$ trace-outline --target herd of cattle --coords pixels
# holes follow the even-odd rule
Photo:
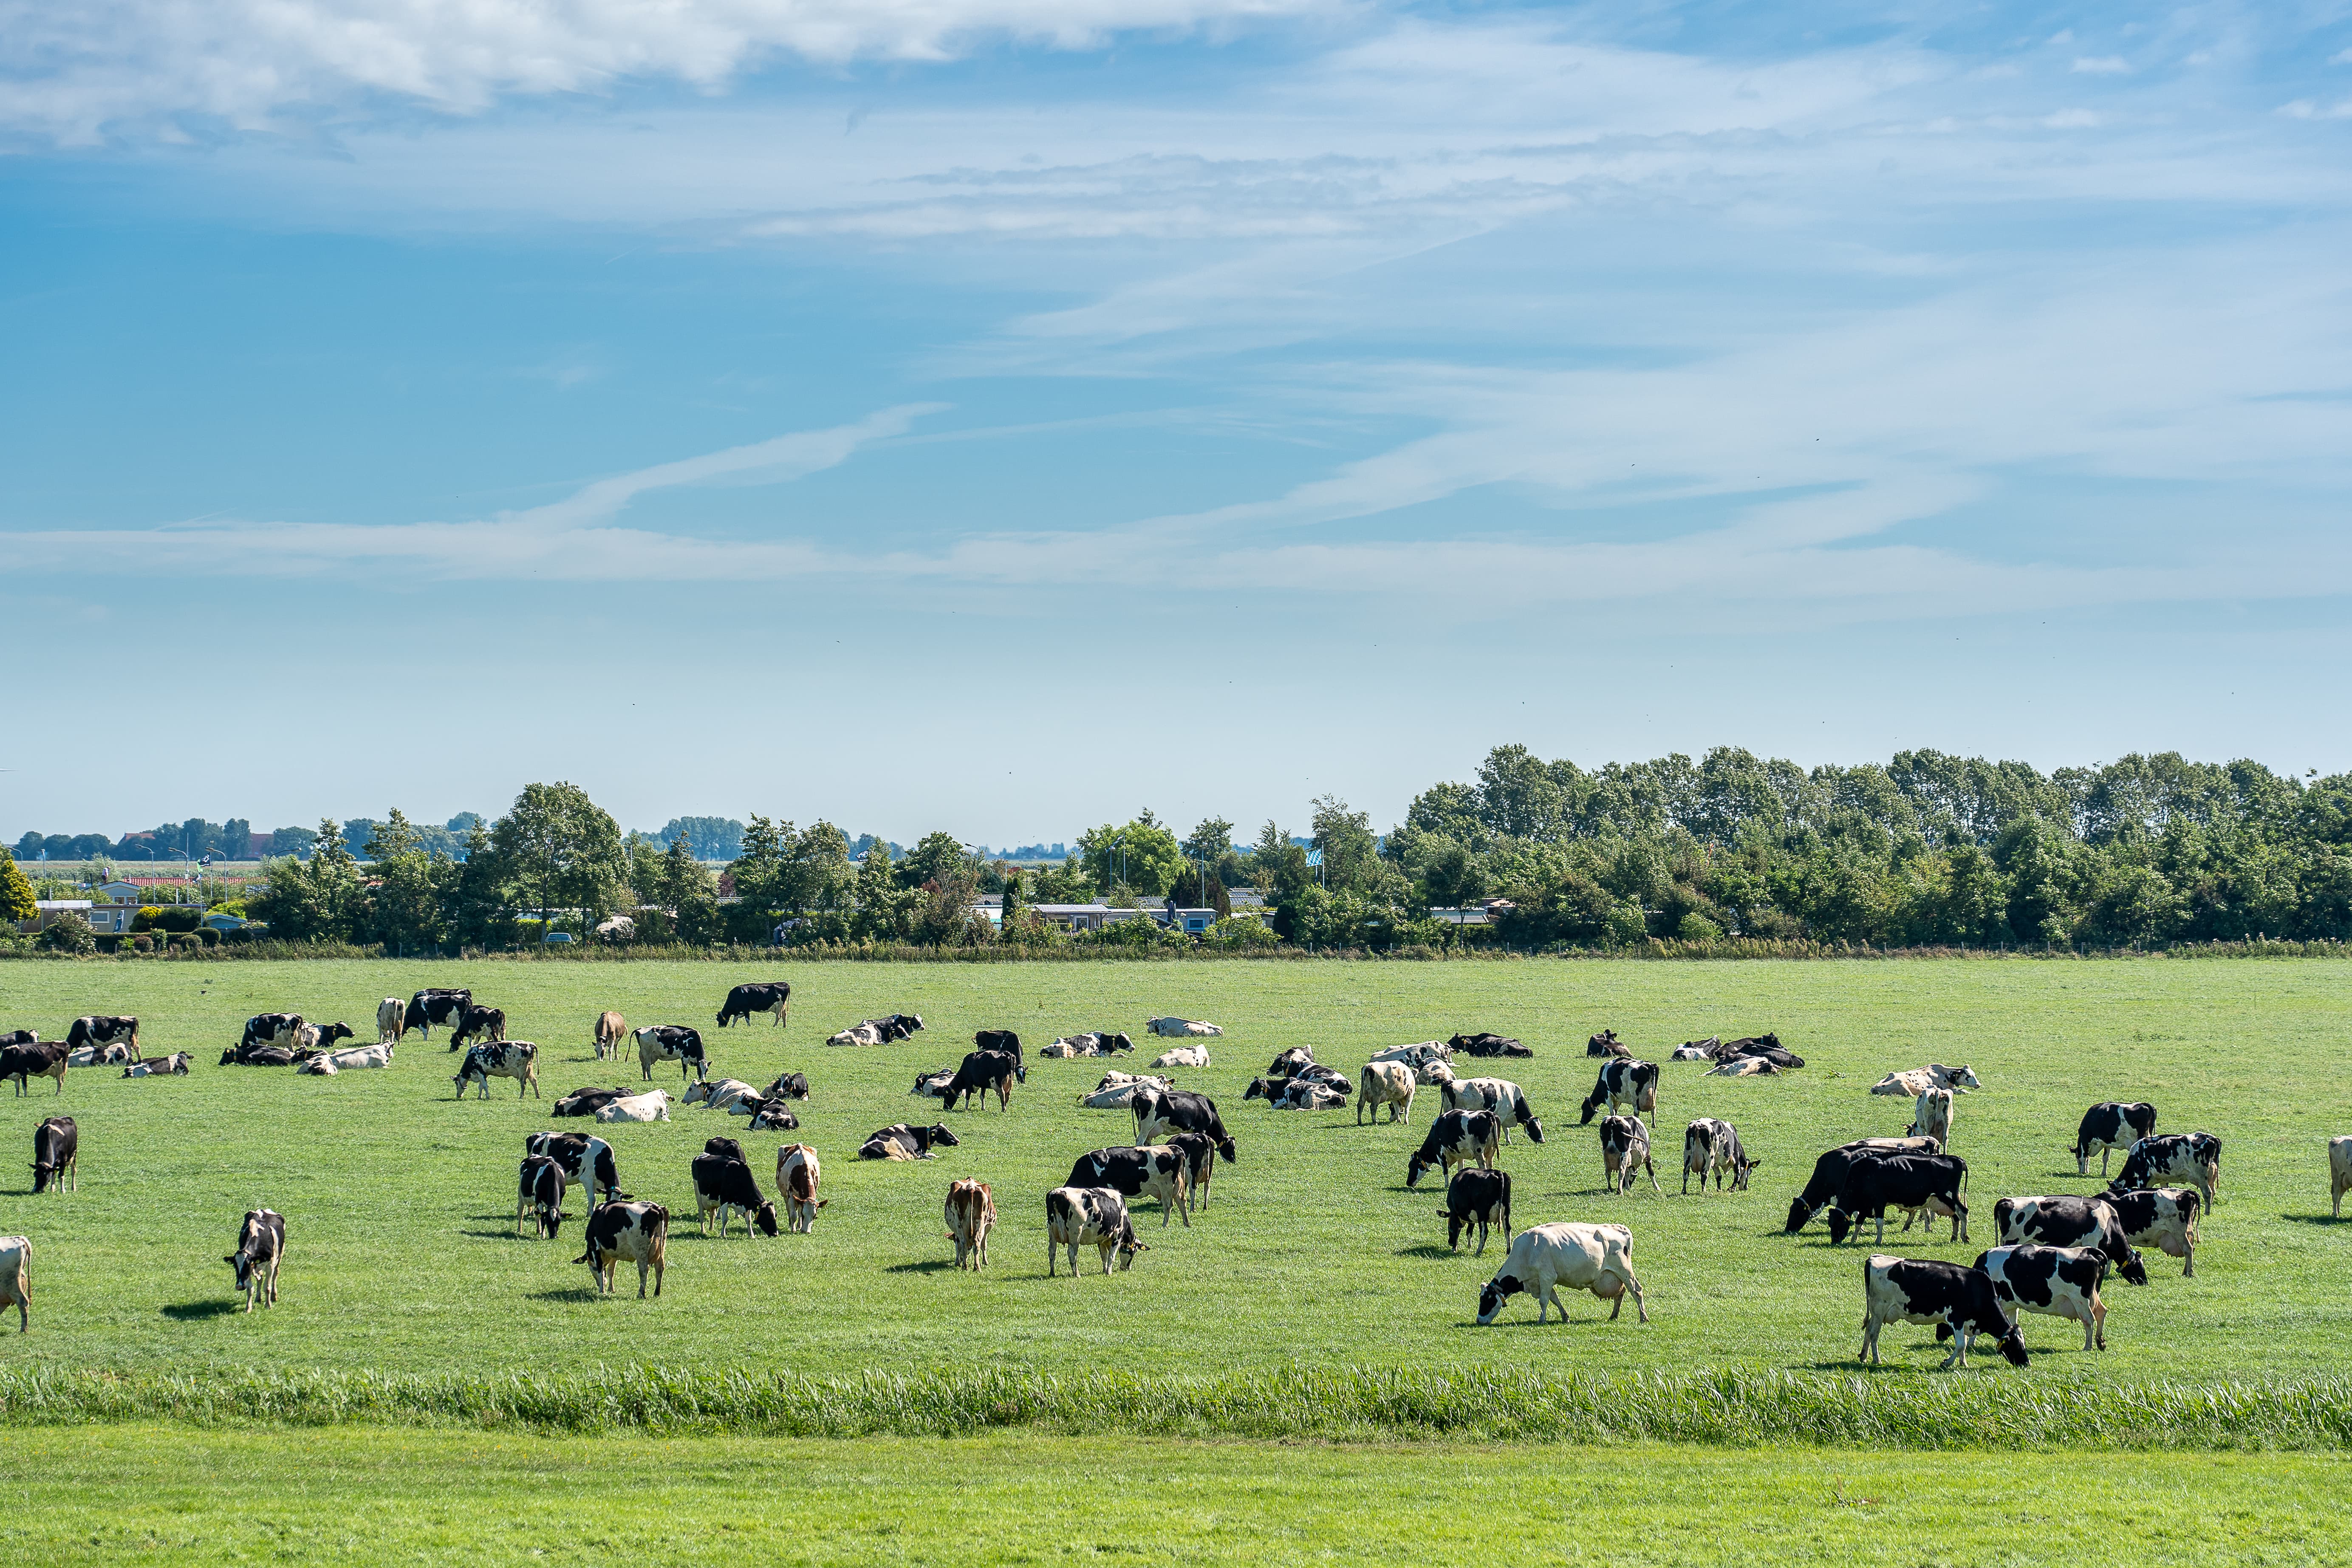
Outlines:
[[[2071,1150],[2084,1176],[2095,1152],[2107,1187],[2095,1194],[2003,1196],[1991,1210],[1995,1245],[1968,1265],[1872,1253],[1865,1261],[1863,1357],[1874,1362],[1886,1322],[1929,1323],[1952,1342],[1944,1366],[1963,1365],[1979,1333],[2016,1366],[2028,1363],[2017,1317],[2034,1312],[2080,1322],[2087,1349],[2105,1349],[2104,1287],[2111,1271],[2135,1286],[2149,1283],[2140,1247],[2154,1247],[2193,1272],[2199,1218],[2218,1201],[2221,1142],[2209,1131],[2158,1134],[2151,1103],[2094,1104],[2082,1118]],[[1480,1032],[1381,1050],[1351,1078],[1300,1047],[1283,1051],[1243,1094],[1279,1111],[1355,1108],[1357,1124],[1405,1121],[1424,1092],[1441,1106],[1404,1167],[1408,1190],[1434,1170],[1444,1182],[1448,1249],[1501,1229],[1507,1255],[1481,1291],[1475,1321],[1490,1324],[1512,1294],[1532,1295],[1545,1321],[1565,1287],[1648,1315],[1627,1225],[1559,1221],[1514,1231],[1511,1173],[1497,1163],[1516,1133],[1542,1145],[1544,1124],[1517,1082],[1456,1072],[1456,1059],[1532,1057],[1517,1038]],[[1048,1276],[1090,1245],[1106,1276],[1144,1252],[1129,1204],[1149,1198],[1187,1228],[1237,1146],[1213,1100],[1160,1075],[1111,1069],[1076,1103],[1132,1115],[1134,1142],[1089,1150],[1044,1198]],[[1823,1216],[1833,1247],[1870,1221],[1881,1247],[1890,1208],[1930,1236],[1940,1219],[1960,1244],[1969,1240],[1968,1163],[1950,1152],[1958,1098],[1982,1087],[1971,1068],[1933,1063],[1885,1075],[1870,1092],[1911,1099],[1914,1120],[1902,1137],[1864,1138],[1822,1152],[1786,1215],[1788,1235]],[[352,1028],[280,1013],[255,1015],[221,1065],[280,1066],[315,1076],[386,1066],[408,1033],[446,1032],[457,1100],[500,1076],[537,1096],[539,1046],[506,1038],[504,1013],[456,988],[381,1002],[374,1045],[341,1048]],[[587,1196],[584,1262],[605,1294],[623,1263],[637,1266],[640,1295],[662,1293],[670,1209],[621,1191],[614,1146],[593,1133],[545,1131],[528,1135],[518,1180],[517,1230],[556,1238],[572,1186]],[[711,1075],[701,1032],[673,1023],[636,1028],[606,1010],[592,1028],[597,1059],[616,1058],[634,1039],[644,1084],[665,1061],[679,1065],[684,1104],[750,1118],[748,1131],[797,1131],[809,1078],[785,1071],[764,1088]],[[1652,1149],[1664,1069],[1603,1030],[1586,1047],[1601,1062],[1579,1121],[1597,1128],[1605,1189],[1622,1198],[1644,1176],[1660,1194]],[[187,1074],[189,1053],[142,1058],[135,1016],[78,1017],[62,1043],[42,1042],[31,1029],[0,1034],[0,1073],[26,1095],[33,1078],[49,1078],[61,1096],[70,1067],[121,1066],[123,1078]],[[715,1134],[688,1161],[699,1227],[777,1236],[780,1217],[738,1139]],[[1029,1069],[1017,1033],[982,1029],[959,1066],[918,1072],[911,1095],[1006,1114]],[[1685,1127],[1681,1189],[1746,1190],[1759,1164],[1730,1121],[1701,1116]],[[276,1303],[286,1219],[264,1207],[245,1214],[230,1264],[247,1309]],[[1711,1064],[1707,1077],[1795,1072],[1805,1063],[1769,1035],[1685,1043],[1666,1059]],[[989,1184],[967,1178],[951,1183],[942,1214],[958,1268],[984,1267],[997,1213]],[[816,1149],[788,1142],[774,1159],[782,1228],[805,1234],[826,1205]],[[555,1100],[551,1114],[611,1123],[670,1121],[666,1089],[583,1087]],[[51,1116],[34,1131],[34,1193],[78,1189],[79,1128],[71,1116]],[[925,1161],[961,1142],[945,1122],[880,1127],[854,1152],[858,1160]],[[719,1028],[761,1013],[784,1025],[792,986],[776,981],[733,986],[715,1018]],[[0,1310],[13,1303],[29,1330],[29,1241],[0,1237]],[[919,1015],[894,1014],[833,1034],[828,1046],[871,1046],[910,1038],[925,1027]],[[1060,1058],[1132,1054],[1128,1035],[1103,1031],[1061,1037],[1037,1054]],[[2352,1136],[2328,1142],[2333,1208],[2352,1187]],[[1152,1035],[1202,1040],[1223,1031],[1197,1019],[1150,1019]],[[1153,1068],[1207,1067],[1209,1047],[1195,1044],[1163,1053]]]

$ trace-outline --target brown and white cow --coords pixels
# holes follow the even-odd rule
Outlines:
[[[948,1237],[956,1247],[955,1268],[961,1269],[968,1266],[976,1271],[987,1263],[987,1235],[997,1218],[990,1186],[973,1179],[959,1179],[951,1184],[944,1204],[944,1217]]]
[[[396,1045],[405,1033],[406,1022],[406,1005],[402,999],[395,996],[382,999],[377,1009],[378,1043]]]
[[[812,1231],[818,1211],[830,1201],[819,1196],[821,1165],[814,1148],[799,1142],[781,1146],[777,1153],[776,1184],[787,1205],[788,1229],[803,1234]]]
[[[617,1011],[605,1010],[601,1012],[593,1026],[593,1044],[598,1059],[617,1058],[623,1039],[628,1035],[625,1016]]]

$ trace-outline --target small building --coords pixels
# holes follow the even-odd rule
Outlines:
[[[1110,906],[1096,902],[1084,904],[1067,903],[1039,903],[1027,906],[1040,921],[1062,926],[1070,931],[1098,931],[1112,922],[1144,918],[1148,911],[1139,909]]]
[[[79,914],[99,935],[118,935],[129,932],[139,906],[134,903],[111,902],[100,903],[88,900],[37,900],[35,918],[18,922],[19,932],[31,935],[46,930],[67,913]]]

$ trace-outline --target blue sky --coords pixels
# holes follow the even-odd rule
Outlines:
[[[2352,765],[2338,674],[2352,653],[2352,6],[1409,6],[1298,0],[686,0],[658,8],[558,0],[96,0],[0,15],[0,613],[17,632],[0,831],[121,831],[171,816],[493,810],[531,778],[571,778],[635,826],[688,813],[826,817],[902,839],[936,826],[993,844],[1056,838],[1138,809],[1297,824],[1326,790],[1392,821],[1413,792],[1510,740],[1590,763],[1727,742],[1821,763],[1923,745],[2060,764],[2160,748],[2332,771]]]

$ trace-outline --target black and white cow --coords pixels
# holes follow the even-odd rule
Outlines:
[[[589,1265],[600,1295],[612,1293],[617,1267],[622,1262],[635,1262],[640,1269],[640,1300],[645,1298],[647,1271],[652,1271],[655,1298],[660,1297],[665,1263],[669,1212],[660,1204],[618,1200],[600,1205],[592,1212],[587,1222],[586,1251],[573,1262]]]
[[[1181,1131],[1204,1133],[1214,1142],[1223,1159],[1230,1163],[1237,1159],[1237,1147],[1226,1130],[1214,1101],[1209,1096],[1192,1091],[1153,1089],[1139,1092],[1129,1102],[1137,1122],[1136,1144],[1148,1145],[1165,1133]]]
[[[1967,1240],[1968,1208],[1959,1194],[1968,1171],[1966,1162],[1954,1155],[1868,1155],[1848,1166],[1827,1221],[1833,1245],[1840,1245],[1861,1220],[1875,1220],[1877,1243],[1883,1245],[1885,1210],[1890,1207],[1906,1210],[1913,1218],[1923,1213],[1952,1219],[1958,1241]]]
[[[948,1085],[955,1080],[956,1069],[947,1068],[919,1070],[915,1076],[909,1097],[940,1099],[944,1096]]]
[[[1990,1277],[1979,1268],[1937,1260],[1912,1260],[1874,1253],[1864,1262],[1865,1323],[1859,1360],[1877,1363],[1880,1331],[1888,1321],[1937,1324],[1951,1334],[1953,1347],[1942,1368],[1963,1366],[1975,1334],[1992,1336],[2002,1356],[2017,1368],[2029,1365],[2029,1356],[2017,1330],[2008,1318]]]
[[[219,1065],[248,1065],[268,1067],[282,1067],[295,1065],[299,1058],[292,1049],[281,1047],[257,1046],[249,1048],[233,1047],[223,1053]]]
[[[566,1189],[575,1184],[586,1187],[592,1203],[600,1190],[607,1202],[618,1197],[616,1167],[613,1149],[603,1138],[590,1134],[541,1131],[526,1135],[526,1155],[553,1159],[562,1173]]]
[[[1408,1158],[1406,1185],[1412,1189],[1430,1168],[1439,1168],[1442,1175],[1450,1175],[1454,1166],[1475,1163],[1492,1170],[1500,1142],[1501,1121],[1493,1111],[1448,1110],[1436,1118],[1420,1148]]]
[[[469,1084],[478,1083],[480,1099],[489,1099],[489,1078],[505,1077],[517,1080],[519,1100],[526,1089],[535,1097],[541,1097],[538,1080],[537,1058],[540,1048],[532,1042],[503,1041],[470,1046],[454,1080],[457,1098],[462,1100]]]
[[[448,1049],[454,1053],[473,1040],[500,1042],[506,1040],[506,1018],[502,1009],[468,1004],[464,1009],[457,1026],[450,1034]]]
[[[1647,1129],[1637,1116],[1612,1115],[1601,1120],[1599,1135],[1604,1167],[1604,1183],[1620,1197],[1628,1194],[1638,1174],[1647,1172],[1655,1192],[1663,1193],[1655,1176]]]
[[[1628,1058],[1607,1060],[1601,1068],[1592,1092],[1581,1102],[1580,1125],[1590,1124],[1604,1103],[1612,1113],[1630,1104],[1637,1114],[1647,1114],[1654,1121],[1661,1068],[1654,1063]]]
[[[2208,1132],[2197,1131],[2145,1138],[2132,1144],[2122,1170],[2108,1190],[2117,1193],[2153,1186],[2164,1182],[2183,1183],[2197,1189],[2208,1209],[2216,1206],[2221,1144],[2218,1137]]]
[[[342,1040],[355,1037],[354,1032],[345,1024],[337,1022],[324,1025],[304,1024],[297,1030],[294,1047],[298,1055],[308,1052],[313,1055],[330,1052]]]
[[[1294,1047],[1282,1051],[1273,1061],[1266,1072],[1267,1078],[1283,1079],[1297,1076],[1315,1066],[1310,1047]]]
[[[2147,1285],[2148,1274],[2113,1202],[2105,1196],[2038,1195],[2003,1198],[1996,1203],[1993,1214],[1997,1242],[2008,1247],[2030,1242],[2054,1248],[2088,1249],[2105,1257],[2128,1284]]]
[[[2142,1188],[2105,1194],[2105,1200],[2116,1210],[2126,1238],[2138,1247],[2155,1247],[2165,1255],[2184,1260],[2184,1277],[2193,1277],[2193,1258],[2200,1202],[2198,1193],[2185,1188]]]
[[[1856,1140],[1822,1153],[1803,1191],[1791,1202],[1784,1233],[1795,1234],[1833,1200],[1850,1165],[1859,1157],[1866,1155],[1941,1152],[1934,1139],[1924,1138]]]
[[[924,1023],[919,1015],[894,1014],[879,1018],[869,1019],[863,1021],[877,1029],[882,1044],[909,1037],[925,1027]]]
[[[1178,1131],[1167,1134],[1164,1147],[1181,1153],[1185,1162],[1188,1206],[1204,1207],[1209,1198],[1211,1182],[1218,1158],[1215,1141],[1204,1133]]]
[[[1714,1048],[1714,1060],[1727,1062],[1741,1058],[1757,1058],[1769,1061],[1777,1069],[1792,1070],[1805,1067],[1805,1059],[1784,1048],[1775,1034],[1769,1033],[1763,1036],[1718,1042]]]
[[[78,1125],[71,1116],[58,1116],[44,1120],[34,1131],[33,1192],[37,1194],[47,1191],[61,1177],[70,1178],[70,1190],[78,1193]]]
[[[1563,1325],[1568,1320],[1566,1306],[1558,1297],[1559,1289],[1585,1289],[1612,1304],[1610,1321],[1616,1321],[1627,1293],[1635,1300],[1639,1322],[1647,1323],[1643,1289],[1631,1264],[1632,1233],[1626,1226],[1553,1221],[1523,1231],[1513,1240],[1504,1263],[1481,1290],[1476,1322],[1490,1325],[1512,1294],[1528,1293],[1538,1300],[1539,1324],[1552,1307],[1559,1310]]]
[[[60,1094],[68,1068],[68,1048],[63,1045],[50,1042],[37,1042],[32,1045],[0,1047],[0,1080],[14,1079],[19,1097],[29,1093],[29,1078],[37,1076],[51,1077],[56,1082],[55,1092]]]
[[[1448,1221],[1448,1249],[1458,1250],[1459,1242],[1474,1225],[1479,1234],[1475,1256],[1483,1256],[1491,1226],[1497,1226],[1505,1231],[1507,1247],[1512,1239],[1511,1180],[1508,1172],[1467,1166],[1454,1173],[1448,1184],[1445,1206],[1437,1212]]]
[[[1077,1277],[1077,1247],[1088,1242],[1097,1247],[1105,1276],[1112,1272],[1110,1258],[1117,1253],[1121,1272],[1130,1268],[1135,1256],[1149,1248],[1138,1239],[1121,1194],[1112,1189],[1064,1187],[1050,1190],[1045,1198],[1049,1277],[1055,1274],[1058,1249],[1066,1246],[1073,1279]]]
[[[559,1099],[550,1110],[552,1117],[592,1117],[605,1105],[616,1100],[626,1098],[630,1092],[621,1086],[610,1088],[582,1087]]]
[[[960,1097],[965,1099],[969,1110],[983,1102],[987,1092],[993,1091],[999,1099],[1001,1111],[1009,1109],[1010,1091],[1014,1082],[1025,1082],[1025,1069],[1011,1054],[993,1051],[976,1050],[968,1054],[940,1094],[946,1109],[952,1110]]]
[[[675,1060],[681,1065],[681,1083],[692,1079],[708,1080],[709,1068],[704,1045],[698,1031],[689,1026],[656,1024],[633,1031],[639,1047],[642,1079],[651,1080],[656,1063]]]
[[[27,1046],[38,1043],[37,1031],[32,1027],[0,1031],[0,1047]]]
[[[161,1058],[144,1059],[123,1068],[121,1076],[125,1079],[168,1076],[185,1076],[189,1074],[192,1059],[189,1053],[183,1051]]]
[[[2154,1134],[2158,1119],[2157,1108],[2149,1102],[2110,1102],[2096,1103],[2087,1110],[2079,1125],[2077,1137],[2071,1151],[2078,1162],[2078,1174],[2087,1175],[2087,1158],[2094,1151],[2101,1154],[2103,1180],[2107,1177],[2110,1153],[2118,1149],[2128,1151],[2131,1145]]]
[[[807,1101],[811,1095],[810,1084],[805,1073],[787,1072],[779,1075],[762,1092],[762,1099],[787,1099]]]
[[[750,1131],[797,1131],[801,1124],[798,1116],[779,1098],[756,1098],[740,1101],[730,1113],[748,1115]]]
[[[1612,1027],[1588,1037],[1587,1058],[1628,1058],[1632,1055],[1631,1048],[1624,1045]]]
[[[1020,1037],[1015,1031],[1008,1029],[982,1029],[975,1032],[973,1041],[976,1050],[995,1051],[1009,1055],[1025,1069],[1025,1058]]]
[[[2058,1317],[2082,1323],[2085,1335],[2084,1350],[2105,1350],[2104,1323],[2106,1311],[2100,1291],[2111,1264],[2107,1255],[2096,1249],[2027,1245],[1999,1247],[1979,1255],[1973,1266],[1990,1279],[2000,1302],[2020,1311]]]
[[[753,1014],[769,1013],[778,1027],[786,1025],[791,988],[790,983],[779,981],[767,983],[748,983],[732,986],[716,1017],[717,1026],[723,1028],[739,1019],[746,1023]]]
[[[68,1052],[90,1045],[102,1046],[124,1041],[133,1047],[134,1057],[138,1044],[139,1019],[135,1016],[85,1016],[76,1019],[69,1028],[65,1046]]]
[[[961,1140],[943,1123],[926,1128],[901,1123],[877,1130],[856,1152],[856,1159],[904,1161],[934,1158],[933,1149],[957,1146]]]
[[[1188,1163],[1183,1152],[1171,1148],[1140,1147],[1096,1149],[1075,1162],[1066,1186],[1078,1188],[1110,1188],[1130,1200],[1147,1195],[1158,1200],[1162,1209],[1164,1229],[1171,1209],[1189,1227]]]
[[[1513,1124],[1525,1131],[1533,1143],[1544,1142],[1544,1131],[1517,1083],[1496,1078],[1457,1079],[1448,1076],[1438,1078],[1433,1084],[1444,1105],[1451,1109],[1492,1110],[1503,1123],[1504,1142],[1508,1142]]]
[[[562,1204],[566,1184],[562,1172],[553,1159],[540,1155],[527,1155],[520,1166],[517,1215],[517,1234],[521,1235],[526,1215],[535,1215],[535,1230],[541,1239],[556,1238],[562,1217]]]
[[[1472,1034],[1457,1034],[1447,1042],[1449,1048],[1474,1058],[1530,1058],[1535,1053],[1517,1039],[1488,1032]]]
[[[1686,1194],[1691,1175],[1698,1175],[1703,1194],[1711,1174],[1718,1191],[1722,1190],[1727,1174],[1732,1191],[1747,1190],[1750,1172],[1762,1162],[1748,1159],[1734,1125],[1715,1118],[1700,1118],[1687,1124],[1684,1157],[1683,1191]]]
[[[292,1047],[298,1043],[306,1021],[301,1015],[287,1013],[266,1013],[249,1017],[246,1022],[237,1050],[240,1054],[248,1053],[257,1047],[268,1046]]]
[[[278,1278],[285,1247],[286,1227],[283,1216],[267,1208],[245,1213],[236,1251],[223,1259],[235,1269],[236,1286],[246,1298],[246,1313],[250,1313],[258,1296],[264,1305],[274,1307],[278,1299]]]
[[[697,1197],[699,1223],[707,1234],[710,1214],[716,1212],[719,1217],[719,1236],[724,1238],[736,1211],[744,1215],[747,1237],[755,1226],[761,1235],[772,1237],[779,1234],[774,1203],[760,1191],[749,1163],[740,1157],[706,1152],[692,1158],[690,1169]]]
[[[409,1031],[420,1031],[429,1042],[431,1027],[436,1025],[454,1029],[460,1024],[467,1010],[472,1004],[471,989],[427,988],[415,993],[406,1007],[403,1023],[403,1039]]]

